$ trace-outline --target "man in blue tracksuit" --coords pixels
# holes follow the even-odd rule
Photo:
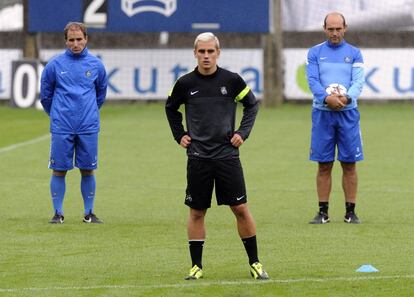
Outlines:
[[[357,100],[364,84],[363,59],[359,49],[347,43],[343,38],[347,28],[344,16],[335,12],[327,15],[324,22],[324,31],[328,40],[311,48],[308,53],[306,72],[309,86],[313,94],[312,129],[310,156],[310,160],[318,162],[317,183],[317,191],[319,202],[319,211],[309,223],[314,224],[324,224],[330,221],[328,213],[329,199],[332,183],[332,171],[336,146],[338,151],[338,157],[343,171],[342,184],[345,196],[345,213],[344,222],[349,223],[361,223],[355,212],[358,179],[356,168],[356,162],[364,159],[360,129],[360,116],[357,106]]]
[[[100,59],[90,54],[86,46],[87,42],[87,29],[83,23],[70,22],[66,25],[64,32],[67,48],[65,52],[51,59],[45,67],[41,79],[41,90],[40,95],[43,108],[50,117],[51,142],[49,168],[53,170],[50,184],[50,188],[54,211],[54,216],[49,222],[55,224],[64,222],[63,201],[66,187],[65,178],[67,171],[73,169],[73,163],[80,169],[81,177],[81,191],[84,202],[84,214],[83,223],[103,223],[93,212],[96,185],[94,171],[97,167],[98,157],[98,135],[100,128],[99,110],[105,100],[107,85],[107,77],[105,69]]]

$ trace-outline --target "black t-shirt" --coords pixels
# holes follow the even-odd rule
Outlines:
[[[231,145],[230,140],[236,131],[245,140],[249,135],[254,123],[258,109],[258,103],[254,95],[241,77],[237,74],[218,67],[217,71],[211,75],[201,75],[197,69],[179,78],[170,93],[165,107],[168,120],[175,140],[180,143],[181,137],[187,134],[192,138],[191,143],[187,150],[187,154],[190,158],[219,159],[238,157],[239,153],[238,148]],[[235,132],[236,106],[239,101],[244,107],[242,120],[239,127]],[[187,132],[184,130],[182,113],[178,111],[183,103],[185,107],[185,111]]]

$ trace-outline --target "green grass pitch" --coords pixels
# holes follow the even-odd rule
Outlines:
[[[78,169],[68,173],[65,203],[65,224],[51,225],[47,223],[53,214],[49,194],[50,171],[47,167],[49,146],[47,115],[40,111],[11,109],[0,105],[0,296],[181,296],[263,297],[268,296],[327,296],[414,296],[414,136],[414,104],[364,105],[360,106],[365,160],[358,164],[359,182],[357,213],[363,222],[360,226],[343,224],[344,205],[339,164],[335,163],[331,201],[331,223],[320,226],[307,224],[317,211],[315,187],[316,164],[308,161],[310,130],[310,106],[286,104],[277,109],[260,109],[256,124],[249,139],[241,148],[241,157],[245,172],[250,208],[257,223],[259,256],[271,278],[269,282],[258,282],[250,278],[245,252],[236,231],[235,220],[227,207],[212,206],[207,215],[207,237],[204,253],[204,279],[191,282],[182,280],[190,268],[186,234],[187,207],[183,205],[185,182],[186,153],[172,139],[162,104],[107,105],[103,106],[95,211],[104,221],[104,225],[87,225],[82,223],[83,204],[79,187],[80,181]],[[371,264],[380,271],[375,273],[359,273],[354,271],[363,264]]]

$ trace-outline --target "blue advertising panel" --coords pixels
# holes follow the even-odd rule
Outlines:
[[[60,1],[52,0],[29,0],[28,19],[28,27],[30,32],[61,32],[68,21],[83,22],[95,31],[122,32],[191,32],[196,31],[243,32],[269,32],[270,6],[270,0],[64,0]]]

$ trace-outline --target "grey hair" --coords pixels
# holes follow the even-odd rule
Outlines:
[[[218,50],[220,47],[219,41],[218,39],[213,33],[209,32],[205,32],[200,34],[196,37],[196,38],[194,42],[194,49],[196,48],[199,41],[205,42],[214,41],[215,41],[216,47]]]

